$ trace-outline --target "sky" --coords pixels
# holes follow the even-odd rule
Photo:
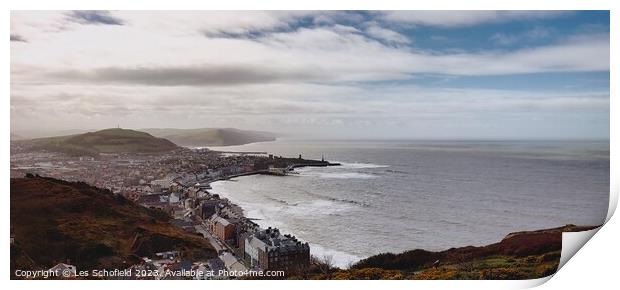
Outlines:
[[[93,130],[120,126],[124,128],[186,128],[227,127],[274,132],[293,137],[360,139],[609,139],[610,75],[609,11],[12,11],[10,32],[11,86],[11,131],[16,134],[83,129]]]

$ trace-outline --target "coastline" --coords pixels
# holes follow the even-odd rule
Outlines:
[[[254,222],[265,228],[270,227],[275,227],[280,228],[281,232],[291,234],[309,243],[311,255],[320,258],[331,257],[334,265],[346,270],[350,264],[357,262],[368,257],[362,256],[358,256],[341,250],[330,248],[328,246],[315,242],[310,239],[302,232],[297,231],[281,221],[269,217],[264,211],[264,209],[259,208],[249,203],[244,203],[237,201],[231,196],[231,192],[224,190],[221,185],[227,182],[234,182],[235,180],[226,179],[213,181],[211,184],[212,189],[208,191],[214,194],[218,194],[222,198],[228,199],[232,206],[240,209],[240,213],[246,218],[250,219]],[[249,177],[249,175],[237,177]]]
[[[600,226],[584,226],[567,225],[560,227],[529,231],[511,232],[498,242],[482,246],[464,246],[438,251],[431,251],[420,249],[410,250],[399,253],[382,253],[359,260],[347,267],[333,267],[334,265],[319,258],[314,263],[314,270],[300,276],[292,275],[291,279],[483,279],[532,279],[552,275],[557,270],[562,248],[562,233],[589,230]],[[47,185],[54,183],[63,188],[71,186],[92,197],[89,189],[101,193],[100,197],[119,206],[137,206],[130,203],[118,204],[111,192],[78,182],[68,182],[51,178],[29,176],[25,178],[11,180],[13,186],[13,182],[27,183],[33,181],[35,185],[26,186],[31,193],[38,194],[41,182]],[[72,191],[62,191],[69,200],[76,201]],[[198,242],[202,240],[185,233],[187,239]],[[48,194],[48,198],[56,199],[58,192],[54,190],[49,190],[55,194]],[[19,242],[36,242],[36,239],[23,239]],[[79,229],[72,233],[80,233]],[[88,227],[86,222],[82,227]],[[126,239],[132,239],[130,234]],[[170,230],[174,230],[169,223]],[[180,229],[173,228],[180,233]],[[67,213],[61,209],[61,213]]]
[[[316,223],[308,213],[322,217],[326,214],[313,202],[301,202],[292,195],[290,200],[287,195],[291,195],[291,185],[299,185],[300,178],[283,179],[259,175],[281,175],[264,170],[250,170],[246,172],[235,171],[235,175],[228,172],[216,178],[204,181],[207,187],[214,186],[209,191],[224,198],[228,206],[241,217],[250,220],[255,220],[262,228],[277,227],[284,233],[293,234],[310,245],[310,254],[314,256],[313,265],[328,263],[333,266],[331,271],[315,277],[322,279],[340,278],[343,274],[352,279],[356,279],[373,269],[396,270],[398,275],[407,279],[427,278],[431,279],[444,278],[459,279],[463,277],[479,279],[475,277],[494,278],[503,276],[521,278],[550,273],[555,269],[559,250],[561,246],[558,234],[562,230],[558,228],[537,227],[543,231],[524,228],[520,231],[502,231],[497,233],[510,233],[497,243],[482,242],[478,245],[470,243],[460,243],[453,247],[434,248],[424,245],[409,247],[416,250],[406,250],[396,247],[372,245],[380,252],[356,256],[324,246],[328,245],[342,249],[357,249],[353,243],[349,248],[348,240],[338,237],[338,243],[323,236],[317,236],[312,233],[312,227],[308,228],[292,223],[293,220],[283,219],[281,215],[276,215],[269,218],[267,212],[260,214],[260,208],[276,205],[288,213],[296,212],[295,220],[304,219]],[[238,182],[227,183],[223,181],[239,181],[235,178],[255,176],[259,180],[278,180],[277,184],[289,185],[273,191],[279,191],[280,195],[267,196],[278,203],[250,203],[229,193],[238,193],[244,196],[248,192],[233,190],[228,192],[221,190],[222,185],[234,184]],[[393,166],[370,163],[335,163],[297,158],[276,158],[273,166],[284,166],[280,170],[293,171],[297,168],[337,166],[341,165],[345,169],[366,170]],[[301,177],[337,178],[335,172],[342,172],[338,169],[330,170],[303,170],[298,170]],[[519,274],[488,272],[488,264],[499,261],[504,265],[519,266]],[[328,227],[332,227],[339,221],[346,221],[347,226],[352,225],[344,214],[329,222]],[[312,197],[322,199],[323,205],[330,203],[325,201],[326,195],[312,194]],[[334,199],[334,203],[342,205],[345,201],[351,203],[350,200]],[[433,263],[434,259],[443,261],[440,267],[436,267]],[[454,273],[468,273],[464,276],[442,276]],[[341,229],[330,234],[341,235],[346,231]],[[546,240],[529,239],[533,236],[543,236]],[[475,263],[475,272],[465,263]],[[391,272],[381,272],[380,277],[387,277]],[[302,232],[306,229],[310,229],[311,237]],[[519,253],[524,247],[528,257]],[[247,186],[247,182],[239,182],[241,188]],[[469,256],[470,249],[475,249],[476,254]],[[466,255],[469,262],[463,262],[462,255]],[[358,235],[365,243],[369,241]],[[538,261],[542,261],[544,265],[537,265]],[[575,230],[575,226],[563,226],[571,228]],[[325,172],[333,175],[326,177]],[[314,207],[317,211],[307,210]],[[523,262],[528,265],[522,267]],[[255,207],[259,208],[258,214]]]
[[[333,261],[334,265],[342,269],[348,269],[351,264],[355,263],[367,258],[358,256],[342,251],[336,249],[332,249],[320,244],[310,241],[301,234],[278,221],[269,219],[266,215],[262,213],[260,209],[252,208],[247,204],[241,204],[230,197],[230,193],[223,190],[217,184],[234,181],[235,178],[252,176],[257,175],[270,175],[282,177],[288,177],[284,174],[276,174],[263,170],[256,170],[254,171],[230,175],[214,180],[208,182],[209,187],[208,191],[212,194],[217,194],[222,198],[226,198],[232,207],[237,209],[239,214],[243,217],[252,220],[264,228],[271,227],[277,227],[282,231],[296,236],[309,243],[311,250],[311,255],[321,259],[329,256]],[[339,166],[343,164],[339,162],[319,161],[326,163],[293,164],[287,167],[287,171],[294,172],[295,168]],[[217,151],[221,153],[239,153],[237,152],[225,152]]]
[[[267,217],[262,213],[260,208],[252,207],[250,203],[234,202],[234,198],[230,196],[230,192],[221,189],[221,185],[230,180],[220,180],[212,183],[213,187],[213,193],[220,194],[221,198],[226,198],[237,207],[241,209],[244,217],[251,218],[262,227],[278,227],[283,231],[296,236],[310,244],[311,254],[320,260],[329,260],[332,266],[340,269],[330,275],[350,275],[355,278],[360,269],[367,268],[389,269],[396,266],[390,264],[392,259],[409,259],[418,260],[417,256],[420,255],[424,262],[419,264],[415,264],[415,267],[422,267],[424,272],[432,273],[430,277],[422,276],[431,279],[437,279],[432,276],[454,266],[443,266],[444,261],[450,265],[458,265],[465,262],[453,257],[461,255],[467,256],[471,254],[469,258],[483,265],[496,254],[488,254],[496,251],[501,258],[512,262],[516,259],[518,263],[522,262],[519,257],[534,256],[539,260],[543,258],[545,265],[545,275],[551,273],[559,262],[559,250],[561,250],[561,233],[588,230],[599,226],[576,226],[571,224],[550,228],[502,233],[503,237],[498,241],[491,243],[482,243],[478,245],[465,244],[449,248],[434,250],[423,248],[414,248],[404,251],[389,250],[366,256],[356,256],[343,251],[326,247],[320,243],[316,243],[284,224]],[[428,257],[441,257],[442,265],[439,269],[435,269]],[[329,275],[325,276],[318,275],[319,279],[331,279]],[[515,245],[505,246],[508,241],[520,241],[518,242],[509,242]],[[406,270],[404,273],[412,274],[418,272]],[[517,251],[524,251],[529,253],[525,256]],[[380,266],[384,263],[389,266]],[[533,239],[528,237],[541,237]],[[528,258],[530,263],[533,258]],[[331,259],[323,259],[328,256]],[[515,258],[510,258],[515,254]]]
[[[537,223],[495,231],[495,237],[471,241],[447,243],[442,242],[438,245],[429,247],[428,243],[406,243],[401,247],[397,247],[385,245],[372,251],[365,250],[359,251],[359,246],[354,244],[344,246],[340,243],[331,241],[321,234],[317,235],[313,230],[314,226],[306,224],[315,222],[300,223],[299,219],[303,218],[302,210],[310,214],[313,209],[317,209],[316,214],[320,214],[321,209],[307,203],[299,203],[299,195],[291,195],[290,200],[286,194],[292,189],[291,185],[298,183],[296,179],[286,179],[290,182],[269,178],[249,179],[249,181],[234,180],[238,177],[247,177],[255,174],[248,173],[215,180],[209,184],[213,187],[210,191],[226,198],[240,208],[244,217],[251,218],[264,227],[278,227],[284,232],[292,234],[310,243],[311,249],[311,254],[316,256],[331,255],[339,267],[346,268],[352,262],[356,262],[383,252],[391,252],[396,253],[418,248],[433,251],[466,246],[483,246],[493,243],[507,234],[520,231],[529,231],[560,226],[572,222],[578,224],[594,224],[568,220],[564,223]],[[382,162],[356,163],[347,163],[343,161],[342,166],[356,173],[346,171],[341,173],[336,173],[332,170],[312,169],[298,171],[301,177],[310,177],[330,180],[339,183],[352,178],[360,181],[364,179],[371,183],[378,176],[373,173],[375,168],[392,167],[392,165],[380,165],[389,163]],[[339,205],[346,206],[345,201],[350,203],[349,198],[345,197],[332,200]],[[323,195],[311,195],[318,200],[327,198]],[[378,171],[387,170],[393,172],[399,168],[378,169]],[[268,188],[260,188],[264,181],[268,184]],[[232,183],[219,183],[219,181],[232,181]],[[448,229],[460,226],[451,224]],[[249,196],[262,196],[257,199]],[[258,180],[264,180],[258,183],[253,183]],[[285,186],[274,186],[280,183]],[[333,216],[341,216],[337,212]],[[309,184],[305,181],[299,184]],[[248,188],[247,192],[242,188]],[[461,228],[466,226],[460,224]],[[261,200],[266,202],[257,202]]]

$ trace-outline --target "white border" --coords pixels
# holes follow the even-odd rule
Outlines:
[[[329,0],[319,0],[299,2],[283,0],[233,0],[212,2],[184,0],[166,1],[162,0],[136,1],[109,0],[88,3],[84,0],[63,0],[45,1],[23,0],[0,4],[6,9],[0,15],[4,37],[9,35],[9,10],[86,9],[174,10],[197,9],[226,10],[352,10],[388,10],[392,9],[441,10],[611,10],[611,52],[618,50],[618,18],[618,1],[606,0],[568,0],[558,1],[528,0],[514,1],[478,0],[461,1],[457,0],[436,0],[417,3],[413,1]],[[573,262],[568,263],[542,288],[549,289],[558,289],[580,287],[613,288],[616,284],[618,257],[616,239],[620,230],[620,225],[617,218],[610,220],[575,257]],[[253,287],[312,289],[325,286],[371,289],[382,287],[417,287],[441,289],[488,289],[533,287],[544,283],[547,279],[524,281],[325,281],[208,281],[205,287]],[[2,232],[9,233],[9,189],[10,91],[9,86],[10,70],[9,41],[2,48],[4,54],[1,86],[3,94],[2,105],[1,129],[5,137],[1,143],[2,153],[1,182],[4,194]],[[164,281],[6,281],[11,289],[33,289],[33,287],[49,286],[73,289],[106,289],[112,286],[135,286],[159,289],[175,287],[199,287],[203,285]],[[617,85],[620,80],[613,70],[617,65],[617,59],[613,52],[611,56],[612,69],[611,73],[610,128],[611,194],[608,221],[611,217],[617,204],[619,187],[618,178],[618,155],[615,151],[618,147],[618,114]],[[0,271],[9,280],[9,247],[5,244],[2,250],[2,264]]]

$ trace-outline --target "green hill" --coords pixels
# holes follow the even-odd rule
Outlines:
[[[231,128],[210,128],[188,129],[172,129],[168,128],[162,129],[153,128],[149,129],[142,129],[142,131],[147,132],[155,136],[168,139],[178,145],[183,146],[228,146],[241,145],[258,142],[273,141],[276,139],[273,133],[266,132],[242,130]]]
[[[11,245],[11,274],[16,269],[48,269],[57,263],[69,260],[80,270],[125,268],[138,261],[140,257],[149,256],[162,251],[179,250],[183,258],[194,260],[208,259],[217,256],[209,242],[201,237],[188,233],[170,224],[168,215],[159,210],[147,209],[109,191],[90,186],[84,183],[63,181],[50,178],[32,177],[30,178],[11,178],[10,183],[10,220],[11,234],[15,241]]]
[[[36,150],[45,150],[57,152],[61,152],[73,155],[92,155],[100,153],[148,153],[169,151],[178,148],[175,144],[168,140],[155,137],[147,133],[128,129],[113,128],[81,134],[46,138],[35,139],[27,141]]]

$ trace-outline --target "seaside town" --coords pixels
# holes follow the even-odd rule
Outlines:
[[[592,236],[609,223],[617,203],[617,140],[612,136],[618,123],[612,93],[613,6],[611,0],[581,1],[566,7],[541,1],[520,1],[516,11],[496,1],[468,1],[464,6],[437,1],[431,5],[365,9],[355,5],[340,5],[324,10],[253,5],[249,8],[240,3],[219,11],[202,3],[150,8],[145,0],[131,8],[86,5],[53,7],[57,0],[37,7],[36,1],[8,1],[6,38],[10,38],[5,78],[8,90],[3,127],[9,143],[8,218],[10,242],[8,272],[12,290],[32,280],[189,280],[236,284],[246,280],[506,280],[531,286],[551,279]],[[613,275],[613,248],[598,242],[593,262],[568,275],[570,283]],[[169,288],[171,282],[153,283],[148,288]],[[286,282],[271,282],[269,288],[287,287]]]
[[[210,192],[210,182],[254,174],[287,175],[296,167],[307,166],[326,166],[339,165],[322,160],[306,160],[300,155],[296,158],[287,158],[262,152],[240,153],[221,152],[204,149],[180,148],[169,152],[154,154],[100,154],[96,156],[73,156],[60,153],[40,151],[34,152],[15,144],[11,148],[11,177],[38,175],[72,181],[82,181],[94,186],[107,189],[145,207],[163,210],[172,217],[171,224],[207,239],[217,252],[219,257],[204,261],[191,261],[182,259],[177,251],[172,250],[158,253],[152,257],[142,257],[143,263],[133,265],[128,271],[129,279],[228,279],[259,272],[281,277],[307,269],[311,262],[309,243],[298,240],[294,235],[281,233],[278,228],[262,228],[249,217],[244,216],[242,209],[231,201]],[[68,263],[61,263],[48,270],[53,272],[62,271],[76,274],[76,267]],[[192,273],[181,277],[166,274],[172,271]]]

